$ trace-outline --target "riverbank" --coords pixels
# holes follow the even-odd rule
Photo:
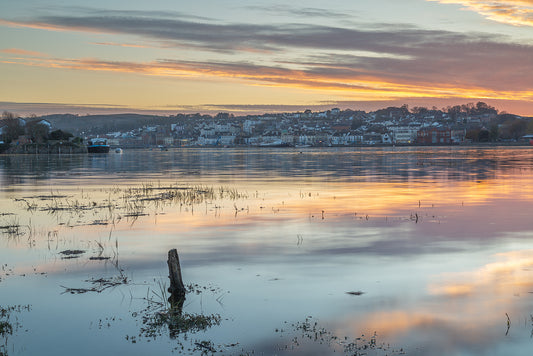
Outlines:
[[[49,142],[47,143],[33,143],[14,145],[9,146],[2,152],[0,147],[0,153],[13,154],[68,154],[83,153],[87,153],[87,148],[83,145],[78,145],[71,142]]]
[[[271,146],[256,146],[242,145],[220,146],[199,146],[195,145],[187,146],[170,146],[169,148],[175,149],[184,148],[204,148],[209,149],[216,148],[225,149],[230,148],[251,149],[255,149],[259,148],[264,149],[274,148],[279,149],[294,149],[311,148],[318,149],[339,148],[356,147],[360,148],[385,147],[526,147],[530,146],[529,142],[520,141],[514,142],[486,142],[482,143],[478,142],[466,142],[458,144],[392,144],[354,145],[308,146],[304,147],[292,146],[277,147]],[[87,153],[87,147],[83,145],[78,145],[71,142],[55,142],[38,144],[33,143],[18,145],[0,145],[0,154],[74,154]],[[133,150],[144,149],[153,150],[160,149],[157,147],[135,146],[123,146],[122,149]]]

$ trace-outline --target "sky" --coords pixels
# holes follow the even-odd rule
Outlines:
[[[328,109],[334,107],[368,111],[395,105],[438,107],[483,101],[502,111],[533,116],[533,0],[352,0],[308,1],[166,0],[137,1],[129,0],[94,0],[90,2],[75,0],[1,0],[0,8],[0,109],[22,114],[128,112],[159,113],[199,112],[206,113],[227,112],[242,114]]]

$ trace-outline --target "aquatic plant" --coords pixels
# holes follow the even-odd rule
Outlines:
[[[173,308],[170,308],[165,311],[161,311],[151,314],[144,315],[142,321],[144,325],[141,329],[141,334],[146,337],[154,337],[162,334],[163,330],[168,330],[170,337],[173,338],[177,337],[179,334],[194,333],[205,330],[216,325],[220,325],[221,320],[221,316],[217,314],[212,314],[208,315],[200,314],[183,313]]]
[[[119,274],[119,275],[111,277],[103,277],[96,279],[90,279],[84,281],[91,284],[91,287],[83,288],[73,288],[60,286],[65,289],[63,293],[78,294],[83,294],[89,292],[93,292],[100,293],[109,288],[115,287],[121,285],[125,285],[129,283],[128,277],[123,274]]]
[[[339,352],[347,355],[358,356],[367,355],[371,349],[373,354],[378,355],[405,355],[404,349],[393,349],[387,344],[378,342],[378,336],[375,332],[369,339],[363,335],[355,338],[351,338],[347,336],[341,337],[335,334],[326,328],[320,325],[319,322],[309,315],[303,322],[298,322],[290,324],[287,322],[292,330],[288,331],[284,329],[275,329],[276,333],[287,334],[292,337],[290,343],[279,348],[282,350],[292,350],[297,349],[308,343],[324,345],[329,348],[334,352]]]
[[[91,285],[88,287],[74,288],[70,287],[60,286],[65,289],[63,293],[80,294],[91,292],[101,293],[105,290],[122,285],[126,285],[130,283],[130,279],[126,275],[124,270],[119,266],[118,251],[118,240],[115,240],[115,249],[113,252],[113,256],[103,256],[106,247],[100,242],[96,241],[98,247],[97,251],[98,255],[89,257],[89,261],[108,261],[112,263],[116,271],[115,275],[107,277],[93,278],[85,280],[85,282]],[[67,257],[62,257],[63,259],[68,258],[77,258],[84,254],[87,251],[81,250],[66,250],[59,253]]]
[[[18,331],[21,325],[18,318],[14,321],[11,321],[11,313],[18,313],[31,310],[29,305],[26,306],[19,305],[15,306],[4,307],[0,306],[0,340],[4,339],[0,346],[0,356],[8,356],[8,349],[10,349],[8,341],[8,336]]]
[[[59,223],[70,227],[84,225],[103,225],[114,224],[124,218],[129,218],[132,223],[139,217],[149,215],[147,210],[152,209],[156,212],[164,207],[177,205],[192,208],[200,204],[209,204],[219,199],[237,200],[248,198],[247,194],[240,192],[236,188],[220,187],[217,191],[214,187],[202,186],[191,186],[175,184],[164,185],[152,183],[144,183],[137,187],[115,187],[99,190],[107,195],[104,199],[98,201],[84,189],[80,190],[79,196],[63,195],[55,193],[15,199],[15,202],[22,204],[23,208],[31,212],[40,211],[55,216],[58,220],[69,221]],[[86,216],[90,211],[93,216],[99,214],[99,218],[88,221]],[[11,232],[19,233],[14,229],[19,225],[10,224]],[[78,222],[74,225],[69,222],[75,218]],[[0,229],[4,226],[6,230],[9,225],[0,225]]]
[[[13,328],[11,324],[9,322],[5,321],[0,321],[0,336],[2,336],[2,337],[7,334],[12,334]]]
[[[140,329],[139,337],[149,338],[149,339],[168,334],[170,338],[175,339],[179,349],[185,350],[183,342],[188,341],[192,342],[189,350],[192,354],[196,351],[205,352],[216,352],[218,348],[210,341],[191,341],[189,337],[192,334],[207,330],[212,327],[220,325],[222,319],[219,314],[188,313],[183,311],[183,303],[178,303],[174,304],[168,296],[167,287],[166,283],[162,281],[156,281],[157,290],[148,289],[146,297],[142,298],[147,302],[147,306],[141,311],[132,313],[135,317],[140,316],[142,325]],[[187,293],[200,294],[206,291],[214,293],[220,293],[219,289],[215,287],[209,286],[202,287],[197,284],[190,284],[186,286]],[[136,337],[127,336],[126,339],[136,342]]]
[[[5,222],[0,225],[0,231],[4,234],[11,238],[15,238],[23,235],[24,234],[23,227],[20,223],[18,217],[15,216],[8,221]]]

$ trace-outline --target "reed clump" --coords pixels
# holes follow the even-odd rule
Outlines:
[[[336,352],[347,355],[366,355],[370,352],[374,355],[405,355],[404,349],[393,349],[387,344],[378,342],[378,337],[375,332],[369,339],[364,334],[357,338],[341,337],[319,324],[319,322],[311,317],[307,317],[303,322],[298,322],[289,324],[292,330],[291,334],[296,333],[300,335],[293,336],[291,340],[291,345],[287,345],[283,348],[293,350],[303,346],[306,343],[311,343],[323,345],[332,349]],[[283,329],[274,330],[282,334],[288,332]]]
[[[162,185],[158,183],[144,183],[136,187],[115,187],[99,190],[106,195],[102,200],[95,199],[93,195],[85,190],[81,190],[81,194],[77,196],[56,194],[42,195],[18,199],[14,201],[21,203],[24,209],[32,213],[36,211],[45,212],[56,217],[68,221],[76,220],[81,221],[80,225],[104,225],[120,221],[123,217],[136,219],[141,216],[150,215],[149,211],[157,211],[166,207],[176,206],[193,208],[200,204],[207,204],[224,199],[235,200],[248,198],[247,194],[240,192],[236,188],[222,187],[216,188],[202,185],[192,186],[180,185],[176,184]],[[0,229],[8,230],[12,234],[16,234],[21,225],[13,224],[0,225]],[[82,222],[88,215],[100,215],[101,219],[94,219],[90,222]]]
[[[148,303],[147,307],[140,312],[143,326],[141,328],[140,336],[151,338],[164,335],[167,331],[172,339],[181,334],[185,336],[199,332],[220,324],[223,318],[218,314],[200,314],[183,312],[182,305],[173,304],[169,295],[166,282],[159,281],[157,290],[148,290],[146,298],[144,298]],[[197,284],[190,284],[186,286],[187,293],[199,294],[205,291],[219,292],[219,289],[212,287],[202,287]]]
[[[23,227],[20,223],[18,217],[15,216],[8,220],[3,223],[0,223],[0,230],[1,232],[9,237],[15,238],[24,235]]]
[[[0,306],[0,337],[4,342],[0,344],[0,356],[8,355],[8,351],[14,346],[8,344],[8,336],[16,332],[21,328],[21,324],[18,317],[12,320],[12,313],[20,313],[24,311],[30,311],[30,306],[16,305],[18,306],[12,306],[4,307]]]

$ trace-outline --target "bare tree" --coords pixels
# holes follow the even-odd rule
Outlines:
[[[48,140],[49,129],[46,125],[39,123],[32,123],[27,125],[26,131],[27,135],[31,138],[32,142],[36,143],[40,143],[44,142]]]
[[[24,134],[24,127],[20,118],[15,116],[13,113],[5,111],[2,115],[2,119],[0,122],[0,127],[2,127],[2,140],[7,143],[9,143],[15,140],[20,136]]]

